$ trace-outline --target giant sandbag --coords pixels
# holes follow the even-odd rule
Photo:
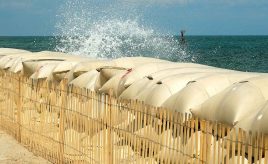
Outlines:
[[[20,64],[23,66],[23,73],[27,76],[29,76],[33,74],[37,69],[43,65],[51,63],[59,63],[66,60],[72,60],[78,57],[74,56],[72,56],[64,53],[58,52],[46,51],[42,51],[40,52],[34,53],[34,54],[30,56],[22,57],[21,62],[22,63],[17,63],[17,66],[15,67],[21,67]]]
[[[90,70],[106,66],[116,67],[131,68],[135,67],[142,64],[153,62],[169,62],[158,59],[142,57],[123,57],[125,58],[121,58],[113,60],[97,60],[93,62],[84,62],[79,64],[74,71],[74,75],[77,77],[83,73],[90,71]]]
[[[38,52],[25,55],[16,57],[14,60],[15,61],[12,65],[9,70],[15,73],[22,71],[23,67],[23,65],[22,63],[30,60],[31,61],[35,60],[37,61],[54,60],[70,61],[73,62],[84,61],[89,60],[89,58],[81,57],[67,54],[59,52],[45,51],[40,51],[42,52]],[[57,70],[61,70],[67,67],[65,63],[64,65],[58,66]]]
[[[102,76],[106,79],[110,79],[111,78],[117,74],[123,71],[128,70],[127,68],[121,67],[107,66],[106,66],[96,69],[100,72],[101,76]]]
[[[74,78],[75,77],[77,77],[82,74],[92,70],[95,69],[106,66],[113,66],[113,63],[111,61],[107,60],[95,60],[91,61],[88,61],[79,63],[75,68],[73,71]]]
[[[257,109],[250,113],[251,114],[245,117],[239,122],[235,125],[236,128],[240,128],[248,132],[250,131],[257,132],[265,134],[268,134],[268,121],[267,123],[268,117],[268,100],[258,109]]]
[[[131,71],[132,67],[143,64],[148,63],[153,61],[158,62],[165,62],[162,60],[143,57],[124,57],[126,58],[121,58],[113,60],[111,65],[115,65],[113,66],[105,66],[98,69],[97,69],[100,73],[98,78],[97,78],[95,86],[95,90],[98,90],[102,92],[107,93],[111,90],[113,90],[115,95],[119,96],[121,94],[123,87],[119,87],[118,84],[125,73]],[[127,71],[125,69],[129,68]]]
[[[213,73],[199,72],[194,72],[192,73],[185,73],[167,77],[162,79],[148,89],[144,90],[144,92],[141,92],[136,98],[141,101],[143,101],[147,104],[154,106],[160,107],[168,98],[186,86],[188,82],[201,77],[209,75]]]
[[[58,78],[62,79],[62,78],[66,79],[69,84],[72,80],[73,80],[80,76],[81,75],[85,73],[86,73],[88,72],[84,72],[80,74],[76,74],[75,76],[74,71],[75,71],[77,67],[79,67],[80,64],[83,63],[83,62],[79,63],[78,63],[71,68],[68,72],[64,73],[57,73],[57,75],[56,79]],[[94,71],[99,72],[95,69],[92,69],[92,71]]]
[[[52,75],[53,77],[53,71],[58,64],[59,63],[49,63],[47,64],[46,64],[41,67],[35,72],[30,76],[30,79],[37,80],[42,79],[44,79],[51,78],[47,80],[53,80]]]
[[[53,74],[53,79],[54,79],[59,82],[66,77],[67,73],[73,69],[79,62],[77,61],[63,61],[55,67],[52,74]]]
[[[58,64],[62,62],[63,61],[65,60],[61,59],[53,59],[49,60],[45,59],[47,60],[31,60],[25,61],[21,64],[23,64],[23,75],[27,76],[31,76],[32,74],[40,69],[44,66],[48,64]]]
[[[64,61],[57,65],[56,67],[53,71],[53,78],[58,81],[60,81],[64,78],[66,77],[67,73],[73,69],[80,63],[87,61],[95,61],[95,59],[84,57],[80,57],[74,56],[76,57],[71,56],[71,57],[66,59],[66,61]]]
[[[107,93],[107,95],[111,91],[113,92],[113,96],[119,97],[120,94],[124,91],[125,87],[123,85],[119,85],[120,83],[120,81],[125,73],[125,71],[121,71],[121,72],[117,74],[110,79],[104,83],[104,85],[97,91],[100,91],[102,93]],[[96,87],[95,88],[96,90]]]
[[[146,90],[147,89],[152,85],[156,83],[161,79],[166,77],[171,76],[182,73],[193,72],[196,70],[199,70],[204,68],[187,67],[189,68],[172,68],[159,71],[146,76],[143,78],[139,80],[137,80],[131,85],[127,88],[125,90],[120,96],[120,98],[126,99],[130,99],[136,96],[142,91]]]
[[[77,87],[90,89],[90,90],[94,91],[94,88],[96,80],[99,74],[100,73],[96,70],[94,69],[90,71],[81,75],[75,79],[70,82],[69,84]]]
[[[194,80],[187,84],[187,86],[180,91],[171,96],[164,102],[162,106],[166,108],[171,110],[175,110],[182,113],[190,113],[190,109],[201,104],[208,99],[213,96],[222,91],[234,83],[242,80],[245,79],[256,76],[259,76],[259,74],[254,73],[232,72],[230,73],[219,73],[199,78]]]
[[[186,86],[187,83],[193,79],[190,77],[195,77],[204,76],[208,74],[206,73],[195,72],[191,72],[189,73],[182,73],[170,76],[166,76],[166,77],[160,79],[154,83],[150,85],[147,86],[146,89],[145,89],[137,95],[136,94],[135,99],[137,99],[141,101],[146,101],[146,104],[149,104],[157,106],[161,106],[163,102],[164,99],[164,102],[167,98],[173,94],[171,90],[172,90],[172,87],[175,93],[175,90],[179,90]],[[167,84],[162,84],[165,83]],[[151,98],[149,97],[152,96]]]
[[[251,114],[253,112],[259,109],[265,102],[268,98],[268,77],[264,75],[262,76],[254,77],[234,84],[229,87],[218,94],[212,97],[199,106],[190,110],[193,114],[201,118],[209,120],[217,121],[231,125],[235,125],[244,118]]]
[[[210,67],[208,66],[198,64],[190,63],[179,63],[171,62],[165,63],[153,62],[155,63],[146,64],[133,68],[133,70],[124,76],[124,82],[123,82],[126,88],[130,86],[132,84],[137,80],[141,79],[146,76],[155,72],[171,68],[180,68],[193,67],[197,67],[199,68]]]
[[[108,81],[112,79],[113,77],[126,72],[126,68],[120,67],[116,67],[106,66],[98,69],[96,70],[100,72],[100,73],[96,81],[95,86],[95,90],[100,90],[101,86],[102,88],[104,84]],[[114,90],[116,89],[112,86],[106,85],[107,86]],[[111,82],[108,83],[112,84]],[[120,80],[119,78],[118,80]]]
[[[57,66],[53,72],[54,74],[61,73],[65,72],[65,73],[71,70],[76,64],[87,61],[96,61],[96,59],[89,58],[85,57],[82,57],[70,55],[69,56],[65,58],[65,61],[61,63],[61,64]]]
[[[152,85],[156,83],[161,79],[165,78],[166,77],[172,76],[183,73],[199,72],[203,71],[201,72],[230,72],[231,70],[220,69],[211,67],[201,67],[201,69],[198,65],[195,67],[190,67],[182,68],[184,67],[166,69],[153,73],[141,79],[136,81],[125,90],[120,96],[122,98],[126,99],[130,99],[138,95],[142,91],[144,91],[151,87]]]
[[[142,57],[122,57],[124,58],[119,58],[111,61],[111,64],[112,62],[114,66],[106,66],[99,69],[100,73],[100,75],[99,79],[102,81],[107,81],[116,75],[121,74],[124,72],[127,73],[131,71],[132,69],[132,68],[145,64],[153,62],[158,63],[163,62],[161,63],[168,62],[170,61],[166,61],[154,58]],[[105,84],[98,83],[99,80],[97,78],[97,81],[95,89],[98,90]],[[113,84],[113,82],[109,82],[109,84],[104,87],[106,87],[105,91],[110,84]],[[111,79],[114,81],[115,78]],[[124,71],[127,70],[129,71]],[[121,79],[120,77],[119,80]],[[119,77],[118,75],[117,77]],[[123,78],[123,75],[122,76]],[[100,85],[97,85],[98,84]]]
[[[4,67],[7,69],[12,72],[17,73],[21,71],[22,71],[23,67],[22,62],[28,60],[36,59],[39,58],[39,57],[45,55],[41,52],[36,52],[34,53],[24,53],[23,55],[19,55],[13,56],[14,57],[10,59],[9,62],[6,63]]]
[[[140,90],[146,90],[148,85],[154,83],[156,79],[157,78],[153,79],[151,77],[153,76],[149,77],[144,77],[143,79],[135,81],[130,87],[131,87],[125,95],[121,96],[120,96],[122,92],[129,88],[125,88],[124,84],[122,80],[128,73],[131,73],[131,69],[126,70],[122,69],[122,70],[115,72],[116,75],[109,75],[111,76],[105,75],[106,79],[109,78],[111,78],[98,90],[105,93],[107,93],[112,89],[115,96],[119,96],[122,98],[130,98],[128,99],[134,98],[138,94]],[[171,76],[172,72],[173,74],[177,74],[180,72],[187,72],[188,68],[175,68],[171,70],[173,71],[169,71],[164,74],[159,74],[160,77],[166,76]],[[154,75],[154,77],[157,77],[157,75]],[[193,68],[189,69],[192,71]],[[134,85],[134,87],[131,86]],[[132,95],[134,96],[129,96]]]
[[[7,55],[2,56],[0,59],[0,68],[3,69],[7,69],[15,62],[20,59],[24,56],[28,56],[34,54],[31,52],[25,52],[21,53],[14,53]]]
[[[81,66],[81,64],[88,63],[94,63],[94,62],[98,63],[99,60],[86,57],[82,57],[70,55],[67,57],[66,57],[64,61],[63,61],[59,64],[57,66],[53,71],[53,76],[54,80],[59,81],[60,81],[64,78],[65,79],[69,82],[73,80],[80,75],[87,72],[81,72],[75,76],[74,73],[76,70],[76,68]],[[99,68],[97,67],[93,67],[93,69]]]
[[[6,63],[4,67],[6,68],[4,69],[9,69],[9,71],[16,73],[21,72],[23,69],[23,62],[29,60],[38,60],[47,59],[49,60],[55,57],[49,57],[52,55],[58,54],[55,52],[51,52],[43,51],[41,52],[29,53],[25,53],[22,55],[13,55],[13,58],[10,59],[9,62]]]
[[[21,62],[21,57],[17,57],[15,58],[10,58],[5,64],[4,63],[2,67],[4,70],[8,70],[12,72],[14,72],[12,71],[16,69],[19,62]]]
[[[198,64],[188,63],[149,63],[151,64],[146,64],[142,66],[135,68],[129,72],[124,75],[120,82],[120,85],[124,85],[125,88],[127,88],[133,84],[134,82],[139,80],[143,78],[143,77],[153,73],[156,72],[167,69],[172,68],[184,68],[191,67],[200,68],[215,69],[214,67],[206,66]],[[218,69],[216,69],[220,72],[232,72],[232,70]],[[216,72],[215,70],[214,72]],[[120,88],[122,88],[121,86]]]

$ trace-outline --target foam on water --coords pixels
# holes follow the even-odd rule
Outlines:
[[[56,50],[78,55],[87,55],[96,58],[116,58],[126,56],[148,56],[167,59],[176,56],[177,60],[182,60],[187,57],[187,53],[179,45],[178,40],[169,35],[160,33],[147,23],[143,23],[142,19],[143,17],[142,10],[138,10],[135,6],[129,4],[105,0],[100,0],[100,2],[81,0],[69,0],[59,9],[58,22],[56,25],[58,38],[58,43],[56,47]]]

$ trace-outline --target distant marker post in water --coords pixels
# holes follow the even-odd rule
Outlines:
[[[186,31],[185,30],[181,30],[180,33],[180,41],[181,43],[185,43],[185,37],[184,36]]]

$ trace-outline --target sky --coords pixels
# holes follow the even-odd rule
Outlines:
[[[202,0],[108,0],[112,3],[116,3],[116,5],[129,6],[136,9],[140,16],[145,26],[150,26],[165,33],[177,34],[181,29],[185,29],[188,35],[268,35],[268,0]],[[39,36],[52,35],[56,34],[56,28],[55,27],[60,18],[56,16],[63,10],[59,10],[67,0],[0,0],[0,36]],[[105,0],[88,0],[95,5],[103,5]],[[77,0],[68,0],[71,1],[79,1]],[[124,12],[128,12],[126,9]]]

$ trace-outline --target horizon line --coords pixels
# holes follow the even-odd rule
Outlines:
[[[190,36],[268,36],[268,34],[192,34],[188,35],[185,35],[185,37]],[[53,35],[0,35],[0,37],[65,37],[67,36]],[[158,35],[161,36],[180,36],[180,34],[169,34],[167,35]]]

